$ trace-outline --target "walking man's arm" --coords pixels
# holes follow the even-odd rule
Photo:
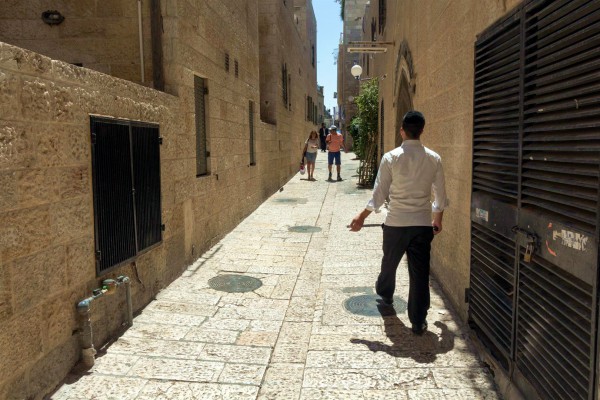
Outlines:
[[[435,235],[439,234],[442,230],[443,211],[447,204],[447,200],[445,188],[445,179],[442,164],[439,160],[434,182],[432,184],[432,190],[434,198],[432,205],[433,220],[432,223]]]
[[[374,211],[378,211],[388,197],[389,193],[389,189],[392,181],[392,177],[390,165],[384,156],[381,161],[379,170],[376,178],[372,197],[369,201],[365,209],[354,217],[350,224],[350,230],[354,232],[358,231],[363,227],[365,219]]]

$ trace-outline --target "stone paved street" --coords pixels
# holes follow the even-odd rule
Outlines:
[[[432,307],[429,314],[429,331],[421,337],[412,335],[406,312],[408,278],[405,266],[400,266],[394,313],[375,307],[373,288],[381,256],[381,224],[384,214],[371,214],[362,232],[350,233],[347,226],[354,215],[361,210],[370,196],[370,191],[356,188],[358,161],[343,153],[342,182],[326,182],[326,153],[318,153],[315,183],[306,181],[307,175],[297,175],[222,240],[193,264],[134,320],[134,326],[110,346],[99,353],[96,364],[90,373],[70,376],[50,398],[60,400],[121,399],[153,400],[158,399],[451,399],[499,399],[491,376],[475,354],[461,327],[432,279]],[[239,274],[259,279],[263,285],[254,291],[233,293],[215,290],[208,285],[211,277]]]

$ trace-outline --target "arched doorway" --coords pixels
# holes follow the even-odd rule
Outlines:
[[[414,93],[414,71],[411,53],[407,42],[403,41],[400,47],[396,63],[395,74],[395,83],[394,88],[396,115],[395,138],[394,146],[397,147],[401,145],[402,141],[400,134],[400,130],[403,116],[409,111],[413,109],[412,97]]]
[[[395,147],[401,146],[402,140],[400,133],[400,129],[402,122],[403,116],[409,111],[413,109],[412,100],[409,90],[409,83],[404,74],[402,74],[402,78],[400,84],[396,105],[396,118],[395,141]]]

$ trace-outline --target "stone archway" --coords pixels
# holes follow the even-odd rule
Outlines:
[[[409,111],[413,109],[413,104],[412,97],[415,91],[415,86],[414,84],[415,76],[411,52],[405,39],[400,47],[396,63],[394,91],[395,101],[394,105],[396,109],[395,143],[395,147],[401,146],[402,140],[400,133],[400,129],[403,116]]]

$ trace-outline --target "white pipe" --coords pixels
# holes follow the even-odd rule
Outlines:
[[[139,45],[140,53],[141,75],[141,82],[144,83],[145,81],[145,77],[144,54],[143,37],[142,24],[142,0],[137,0],[138,4],[138,15]]]

